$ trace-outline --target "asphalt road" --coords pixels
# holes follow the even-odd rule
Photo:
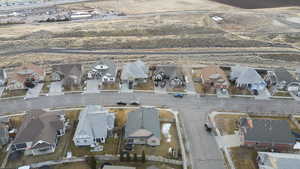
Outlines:
[[[156,106],[167,106],[174,110],[178,111],[182,120],[187,140],[188,141],[187,148],[190,152],[193,169],[225,169],[223,157],[219,149],[213,136],[204,131],[203,126],[207,119],[207,114],[212,111],[252,112],[281,113],[289,114],[290,113],[296,113],[300,114],[300,104],[293,100],[273,100],[256,100],[248,98],[239,98],[221,99],[211,96],[201,97],[193,95],[188,95],[181,99],[175,98],[173,96],[166,94],[140,93],[128,93],[106,92],[102,92],[99,94],[83,94],[79,93],[75,94],[68,94],[57,96],[40,96],[42,97],[26,100],[22,99],[8,100],[0,100],[0,113],[13,112],[19,112],[27,110],[36,109],[62,107],[68,107],[81,105],[98,104],[106,106],[114,105],[117,100],[121,100],[129,102],[133,95],[140,100],[143,105]]]

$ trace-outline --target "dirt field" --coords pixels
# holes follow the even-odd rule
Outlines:
[[[236,1],[226,0],[213,0],[213,1],[226,4],[232,6],[240,8],[251,9],[264,8],[268,8],[285,7],[300,6],[300,1],[290,0],[263,0],[265,1],[259,0],[240,0]]]

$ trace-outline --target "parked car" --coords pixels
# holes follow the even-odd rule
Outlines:
[[[126,106],[127,104],[128,103],[121,101],[119,101],[115,104],[119,105]]]
[[[179,93],[175,93],[173,96],[176,98],[183,98],[184,94]]]
[[[130,105],[137,106],[141,105],[140,104],[140,102],[138,101],[134,101],[130,102]]]
[[[205,122],[204,126],[207,132],[211,132],[212,130],[212,128],[206,123]]]

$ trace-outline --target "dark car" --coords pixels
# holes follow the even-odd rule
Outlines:
[[[137,106],[141,105],[140,104],[140,102],[138,101],[134,101],[130,102],[130,105]]]
[[[211,132],[212,130],[212,128],[206,123],[205,122],[204,126],[207,132]]]
[[[119,101],[115,104],[119,105],[126,106],[127,104],[128,103],[121,101]]]
[[[180,93],[175,93],[173,96],[176,98],[183,98],[184,95]]]

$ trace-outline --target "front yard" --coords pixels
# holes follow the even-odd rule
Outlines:
[[[152,80],[153,79],[148,79],[146,83],[138,83],[135,87],[134,85],[134,90],[154,90],[154,84]]]
[[[119,90],[119,83],[117,82],[113,83],[106,83],[102,85],[102,89],[100,90]]]
[[[232,160],[236,169],[258,169],[257,162],[256,164],[257,153],[254,149],[242,147],[235,147],[229,149],[231,157]]]
[[[3,98],[12,97],[21,96],[25,96],[27,91],[27,89],[19,89],[13,90],[5,89],[1,97]]]

